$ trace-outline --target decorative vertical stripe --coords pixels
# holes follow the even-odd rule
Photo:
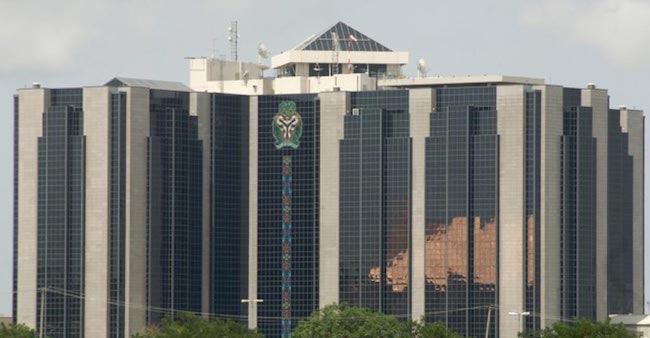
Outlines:
[[[291,336],[291,208],[292,196],[291,183],[292,179],[291,156],[283,156],[282,160],[283,170],[283,174],[282,185],[283,183],[282,196],[282,337],[287,338]]]

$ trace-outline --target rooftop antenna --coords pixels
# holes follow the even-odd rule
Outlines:
[[[420,77],[423,78],[427,76],[427,71],[428,71],[426,63],[424,59],[423,58],[419,58],[417,62],[417,69]]]
[[[229,34],[228,41],[230,41],[231,55],[231,59],[235,61],[239,60],[238,59],[238,39],[240,36],[238,33],[238,21],[231,21],[230,25],[228,29]]]
[[[216,44],[216,38],[213,38],[212,41],[212,51],[211,58],[214,59],[215,59],[217,51]]]
[[[268,49],[265,44],[260,42],[258,45],[258,63],[262,64],[264,59],[265,60],[268,59]]]
[[[332,62],[331,69],[331,73],[330,75],[338,74],[339,58],[339,53],[341,49],[341,48],[338,35],[336,31],[332,31],[331,34],[333,50]]]

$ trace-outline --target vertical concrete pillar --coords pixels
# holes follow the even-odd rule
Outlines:
[[[258,257],[257,247],[258,243],[258,200],[257,202],[258,183],[258,96],[251,96],[249,102],[250,106],[249,113],[249,189],[248,197],[249,211],[248,217],[249,231],[249,250],[248,267],[249,271],[248,276],[248,298],[251,302],[248,309],[248,322],[249,328],[257,328],[257,305],[253,300],[257,299]]]
[[[524,311],[524,245],[525,235],[524,231],[525,217],[524,173],[525,135],[525,91],[523,86],[497,86],[497,127],[499,138],[499,211],[498,217],[499,229],[498,247],[499,251],[499,305],[500,337],[516,337],[520,330],[519,317],[507,314],[512,311],[520,313]]]
[[[435,91],[429,87],[421,89],[410,89],[409,94],[409,112],[410,134],[412,144],[411,177],[411,257],[410,261],[411,267],[411,312],[413,320],[421,320],[425,314],[425,282],[426,278],[425,257],[425,224],[426,156],[426,139],[430,134],[430,115],[435,105]]]
[[[86,143],[85,180],[85,274],[84,325],[86,337],[107,337],[108,307],[109,243],[110,212],[109,208],[110,166],[110,98],[109,87],[90,87],[83,90],[84,131]]]
[[[50,93],[48,89],[21,89],[18,94],[19,98],[18,145],[18,174],[18,238],[17,283],[17,315],[16,322],[21,323],[33,328],[38,327],[36,320],[37,308],[37,262],[38,228],[37,208],[38,204],[38,138],[42,136],[42,122],[43,114],[49,105]]]
[[[126,125],[126,151],[125,158],[126,162],[125,195],[125,292],[125,335],[129,336],[143,330],[146,325],[146,299],[147,291],[146,286],[147,272],[146,268],[147,246],[147,202],[148,194],[147,190],[148,172],[147,158],[148,154],[148,140],[150,128],[149,97],[149,89],[133,87],[121,89],[127,93]]]
[[[339,301],[339,205],[340,141],[343,137],[344,115],[350,108],[350,94],[345,92],[325,92],[320,94],[320,161],[319,179],[320,193],[320,204],[319,221],[320,225],[319,248],[319,304],[321,308]]]
[[[645,118],[641,110],[621,109],[621,126],[624,132],[628,133],[628,154],[633,157],[633,190],[632,194],[633,206],[633,275],[633,314],[644,314],[644,202],[644,156]]]
[[[591,88],[581,90],[581,105],[587,107],[592,107],[592,118],[593,124],[592,128],[593,136],[596,140],[596,164],[597,168],[596,179],[596,290],[597,297],[596,302],[596,313],[597,319],[602,320],[607,318],[608,297],[607,290],[607,267],[608,257],[607,253],[608,211],[608,125],[609,99],[607,90]]]
[[[202,197],[202,290],[202,312],[206,313],[210,313],[210,304],[212,297],[210,284],[211,266],[210,262],[211,258],[211,227],[210,220],[212,215],[210,195],[211,187],[211,149],[212,151],[211,136],[212,125],[211,123],[210,94],[206,93],[190,93],[190,115],[198,117],[198,137],[202,142],[202,180],[203,184]]]
[[[540,322],[542,327],[548,326],[560,318],[560,224],[561,154],[561,139],[563,132],[563,88],[558,86],[541,86],[533,88],[542,91],[541,118],[540,193],[540,277],[540,305],[541,315]]]

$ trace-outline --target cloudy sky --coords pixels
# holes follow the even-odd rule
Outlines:
[[[562,0],[440,1],[378,0],[367,2],[344,0],[292,0],[288,1],[218,0],[155,1],[151,0],[88,0],[68,1],[0,0],[0,152],[6,156],[0,165],[0,313],[11,313],[12,215],[12,96],[16,89],[38,81],[48,87],[100,85],[116,75],[188,82],[186,56],[209,56],[212,52],[212,41],[216,38],[217,54],[229,54],[226,29],[230,20],[238,20],[240,28],[240,59],[256,60],[256,43],[264,41],[273,54],[292,47],[311,34],[316,33],[342,20],[392,49],[411,51],[411,64],[404,67],[407,75],[415,75],[415,59],[424,57],[430,68],[429,75],[458,75],[506,74],[544,78],[550,83],[582,87],[591,82],[609,89],[612,107],[624,104],[650,111],[650,0]]]

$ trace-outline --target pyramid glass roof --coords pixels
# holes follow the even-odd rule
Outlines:
[[[338,23],[321,33],[313,36],[294,48],[294,50],[317,51],[330,51],[334,50],[332,32],[336,32],[338,38],[341,51],[359,51],[382,52],[392,52],[392,50],[381,44],[342,22]]]

